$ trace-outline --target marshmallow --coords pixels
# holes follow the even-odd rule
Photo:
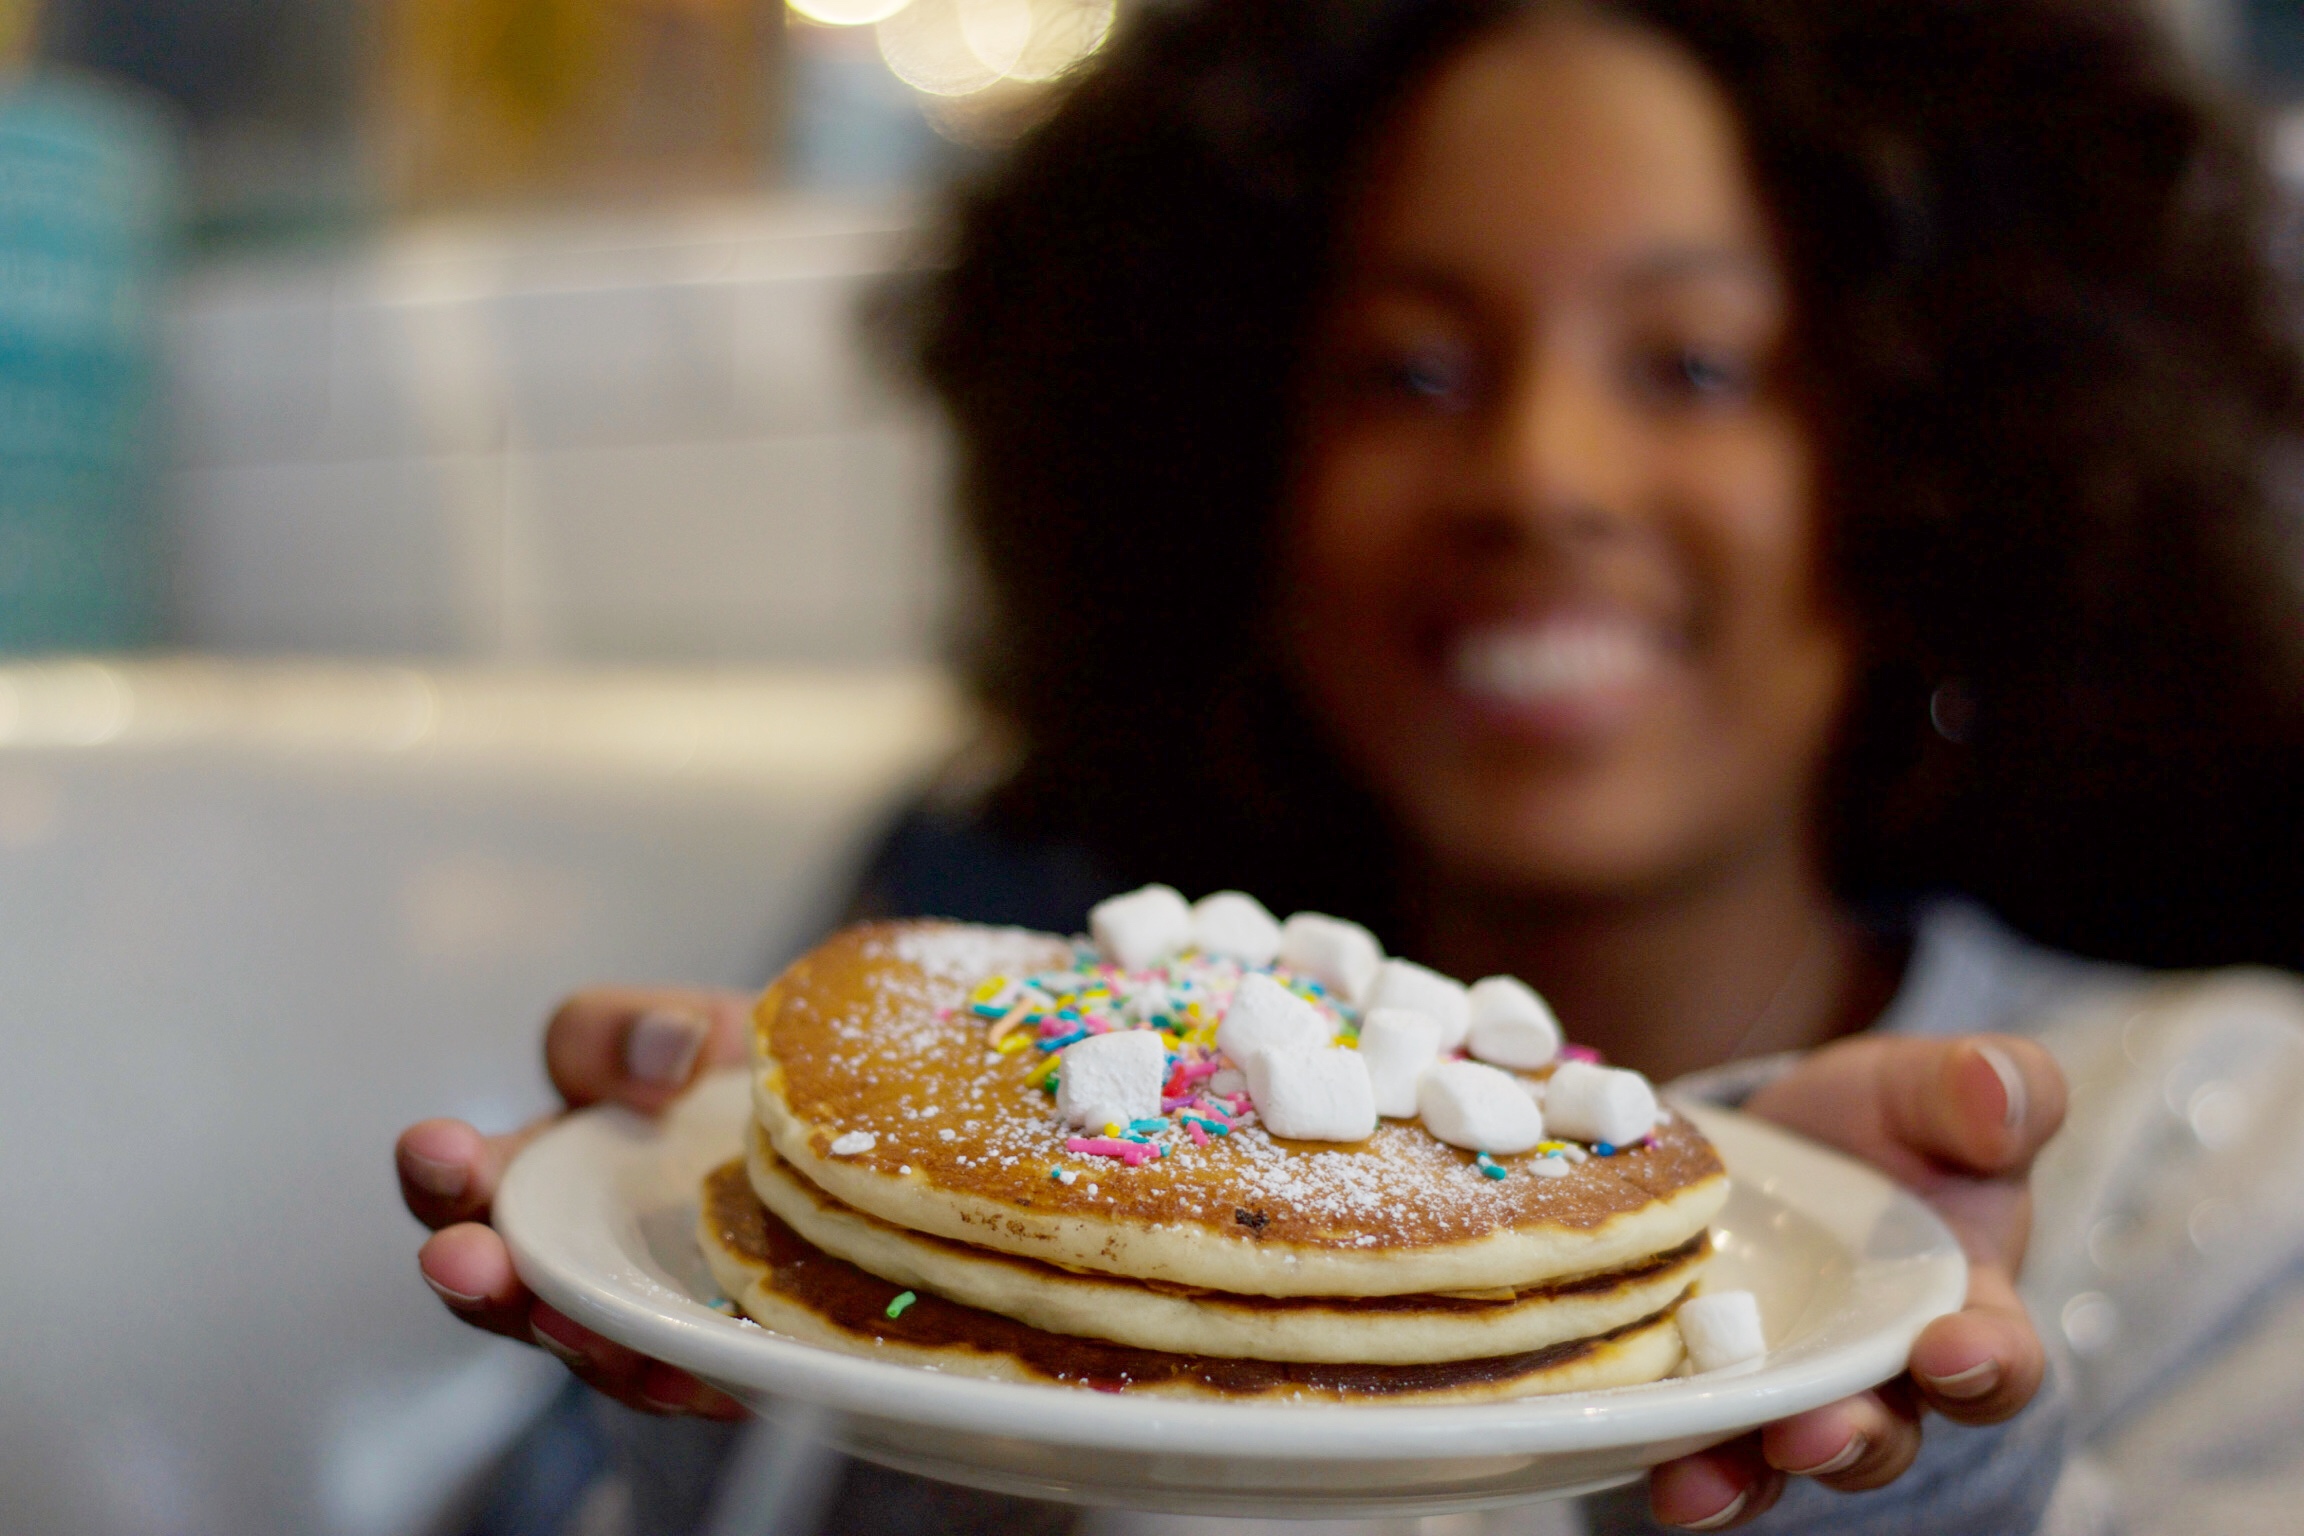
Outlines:
[[[1423,1072],[1438,1058],[1442,1030],[1440,1024],[1427,1014],[1410,1009],[1376,1007],[1362,1017],[1358,1043],[1372,1083],[1378,1114],[1395,1117],[1412,1117],[1417,1113],[1418,1083]]]
[[[1220,1052],[1243,1070],[1254,1055],[1268,1049],[1317,1049],[1331,1045],[1334,1031],[1326,1014],[1266,974],[1252,973],[1242,978],[1218,1027],[1215,1042]]]
[[[1271,965],[1281,950],[1281,925],[1255,897],[1231,890],[1207,895],[1191,906],[1192,944],[1207,955],[1235,960],[1246,967],[1259,968]]]
[[[1548,1005],[1531,987],[1511,976],[1493,976],[1475,983],[1469,990],[1468,1050],[1474,1057],[1505,1067],[1532,1070],[1546,1065],[1555,1058],[1562,1042],[1560,1027]]]
[[[1468,1150],[1507,1154],[1529,1150],[1545,1137],[1545,1115],[1511,1075],[1492,1067],[1469,1061],[1439,1061],[1424,1073],[1418,1087],[1418,1109],[1426,1129],[1438,1140]]]
[[[1317,913],[1301,912],[1291,915],[1282,926],[1278,961],[1282,966],[1314,980],[1353,1006],[1360,1006],[1372,986],[1383,959],[1381,947],[1369,930],[1355,923]]]
[[[1344,1142],[1358,1141],[1374,1133],[1378,1119],[1367,1065],[1357,1051],[1334,1047],[1307,1049],[1279,1047],[1254,1052],[1245,1066],[1250,1096],[1266,1129],[1273,1135],[1295,1139]]]
[[[1089,913],[1090,932],[1103,958],[1128,970],[1143,970],[1188,948],[1193,938],[1191,912],[1180,893],[1168,886],[1155,884],[1096,904]]]
[[[1166,1051],[1160,1034],[1149,1030],[1126,1030],[1091,1036],[1062,1050],[1057,1093],[1057,1113],[1066,1124],[1097,1130],[1114,1121],[1124,1125],[1135,1120],[1160,1116],[1161,1092],[1166,1073]]]
[[[1545,1115],[1554,1135],[1623,1147],[1642,1140],[1653,1130],[1659,1109],[1653,1088],[1645,1077],[1634,1071],[1599,1066],[1586,1061],[1564,1061],[1549,1078],[1545,1100]]]
[[[1750,1291],[1735,1290],[1701,1294],[1683,1302],[1675,1313],[1691,1365],[1698,1372],[1708,1372],[1762,1358],[1768,1350],[1756,1298]]]
[[[1459,1050],[1465,1039],[1469,1017],[1467,988],[1452,978],[1407,960],[1389,959],[1382,963],[1367,1003],[1368,1009],[1397,1008],[1423,1012],[1440,1026],[1439,1050],[1444,1053]]]
[[[1132,1025],[1139,1026],[1149,1025],[1157,1018],[1172,1011],[1175,1005],[1173,995],[1167,987],[1156,982],[1131,992],[1121,1009],[1121,1016]]]

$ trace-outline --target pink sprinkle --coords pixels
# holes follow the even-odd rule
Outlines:
[[[1231,1127],[1237,1128],[1243,1123],[1235,1111],[1214,1096],[1203,1094],[1199,1101],[1209,1118]]]
[[[1563,1044],[1558,1052],[1562,1060],[1598,1063],[1604,1060],[1601,1052],[1594,1048],[1577,1044]]]
[[[1180,1063],[1176,1075],[1180,1082],[1185,1085],[1196,1083],[1215,1074],[1220,1069],[1214,1059],[1201,1061]]]
[[[1155,1158],[1158,1154],[1156,1148],[1149,1144],[1102,1137],[1094,1138],[1075,1138],[1067,1138],[1065,1144],[1066,1150],[1082,1154],[1116,1158],[1132,1168]]]
[[[1100,1015],[1090,1017],[1083,1021],[1083,1026],[1092,1034],[1100,1035],[1111,1032],[1115,1026],[1109,1018]]]
[[[1077,1026],[1072,1022],[1052,1015],[1043,1020],[1039,1027],[1039,1033],[1042,1038],[1052,1038],[1073,1032]]]
[[[1206,1146],[1211,1139],[1196,1121],[1186,1119],[1184,1123],[1188,1136],[1194,1146]]]

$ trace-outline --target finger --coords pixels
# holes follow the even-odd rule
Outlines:
[[[1914,1187],[1953,1172],[2018,1175],[2061,1122],[2065,1100],[2063,1077],[2047,1054],[2029,1042],[1992,1035],[1949,1040],[1865,1035],[1815,1050],[1792,1071],[1758,1091],[1746,1102],[1745,1110],[1850,1153]]]
[[[571,1108],[610,1099],[653,1114],[675,1098],[701,1071],[745,1059],[750,1002],[737,994],[703,989],[661,988],[598,988],[565,1001],[549,1023],[546,1035],[546,1064],[553,1083]]]
[[[547,1117],[504,1136],[487,1137],[465,1122],[447,1119],[424,1120],[404,1131],[395,1146],[395,1164],[405,1205],[421,1221],[436,1230],[461,1222],[485,1220],[503,1173],[519,1150],[553,1122]]]
[[[542,1301],[532,1301],[525,1314],[530,1338],[562,1362],[585,1384],[631,1408],[660,1415],[696,1415],[725,1420],[743,1418],[745,1411],[739,1403],[676,1368],[651,1359],[587,1329]]]
[[[2021,1176],[2062,1122],[2065,1105],[2064,1076],[2046,1051],[2030,1041],[2004,1036],[1978,1036],[1949,1041],[1894,1040],[1878,1060],[1880,1096],[1891,1135],[1940,1164],[1971,1173],[2001,1177]]]
[[[1968,1424],[1996,1423],[2013,1416],[2031,1401],[2045,1377],[2046,1351],[2007,1273],[1994,1265],[1971,1267],[1969,1304],[1963,1311],[1931,1322],[1915,1343],[1910,1359],[1911,1374],[1929,1406],[1955,1421]]]
[[[647,1409],[651,1406],[641,1398],[640,1387],[653,1361],[622,1345],[588,1330],[539,1299],[530,1305],[527,1322],[530,1338],[561,1361],[586,1384],[631,1406]]]
[[[454,1315],[473,1326],[525,1341],[529,1335],[528,1313],[533,1299],[515,1272],[507,1249],[494,1229],[469,1223],[449,1227],[428,1239],[419,1252],[420,1276]]]
[[[1711,1531],[1730,1529],[1757,1517],[1772,1505],[1783,1489],[1784,1475],[1766,1463],[1758,1434],[1751,1434],[1652,1468],[1649,1485],[1651,1510],[1657,1522],[1692,1530]]]
[[[741,1403],[683,1371],[660,1362],[650,1362],[640,1379],[638,1390],[639,1401],[651,1411],[669,1415],[690,1415],[727,1422],[742,1419],[747,1412]]]
[[[1862,1491],[1889,1484],[1908,1469],[1920,1449],[1919,1399],[1912,1386],[1902,1380],[1766,1426],[1760,1434],[1766,1462],[1790,1475],[1806,1476],[1840,1491]]]

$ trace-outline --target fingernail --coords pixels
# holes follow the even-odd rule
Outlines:
[[[2028,1098],[2024,1078],[2016,1063],[2001,1047],[1988,1043],[1979,1043],[1976,1049],[1994,1072],[2003,1088],[2005,1102],[2004,1128],[2012,1131],[2023,1125],[2028,1109]]]
[[[446,1286],[433,1278],[430,1274],[420,1271],[421,1277],[430,1289],[452,1308],[466,1311],[484,1304],[485,1297],[461,1292]]]
[[[1807,1468],[1784,1469],[1792,1475],[1816,1478],[1831,1476],[1848,1470],[1858,1462],[1868,1449],[1868,1441],[1865,1436],[1858,1434],[1851,1437],[1839,1452],[1821,1463]]]
[[[462,1165],[428,1158],[410,1151],[403,1151],[400,1156],[401,1169],[406,1178],[420,1189],[437,1197],[449,1199],[460,1197],[468,1187],[469,1170]]]
[[[576,1346],[549,1333],[540,1321],[531,1320],[531,1333],[534,1341],[571,1368],[582,1368],[589,1364],[588,1357]]]
[[[1739,1491],[1731,1501],[1713,1514],[1700,1520],[1683,1523],[1682,1529],[1695,1531],[1710,1531],[1724,1528],[1739,1519],[1751,1498],[1751,1489],[1748,1487]]]
[[[2001,1382],[2001,1367],[1996,1360],[1988,1359],[1978,1364],[1949,1376],[1937,1377],[1921,1374],[1920,1379],[1925,1386],[1942,1396],[1958,1401],[1980,1398],[1992,1392]]]
[[[677,1400],[664,1397],[656,1390],[650,1390],[654,1383],[644,1384],[639,1395],[644,1405],[658,1412],[668,1414],[685,1414],[691,1410],[691,1405],[685,1394]]]
[[[687,1081],[708,1034],[708,1022],[698,1014],[660,1009],[643,1015],[633,1023],[626,1041],[624,1054],[627,1073],[641,1083],[675,1087]]]

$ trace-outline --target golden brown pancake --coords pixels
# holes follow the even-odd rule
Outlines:
[[[909,1232],[841,1205],[800,1177],[776,1156],[755,1129],[745,1166],[749,1183],[769,1212],[812,1246],[900,1287],[913,1288],[1049,1331],[1166,1352],[1267,1360],[1370,1364],[1413,1364],[1525,1354],[1612,1331],[1667,1310],[1687,1290],[1710,1252],[1707,1234],[1627,1268],[1565,1280],[1543,1282],[1490,1298],[1419,1296],[1277,1298],[1157,1286],[1093,1272],[1073,1271],[971,1245]]]
[[[1356,1145],[1285,1143],[1250,1123],[1199,1146],[1171,1137],[1160,1160],[1131,1167],[1068,1153],[1047,1094],[1031,1083],[1044,1061],[1039,1051],[992,1052],[982,1021],[968,1012],[971,988],[988,976],[1071,966],[1072,945],[1050,936],[948,923],[902,922],[852,927],[794,965],[765,993],[756,1012],[755,1113],[776,1153],[807,1183],[839,1203],[894,1227],[1067,1268],[1244,1296],[1386,1296],[1508,1290],[1634,1266],[1696,1239],[1727,1196],[1726,1175],[1714,1150],[1685,1118],[1669,1117],[1647,1145],[1576,1163],[1564,1177],[1533,1177],[1531,1155],[1495,1159],[1505,1177],[1487,1177],[1470,1154],[1439,1142],[1414,1121],[1387,1121]],[[835,1157],[833,1141],[854,1131],[876,1138],[869,1151]]]
[[[759,1203],[741,1162],[730,1162],[707,1177],[699,1237],[719,1283],[755,1321],[789,1336],[850,1353],[978,1377],[1204,1398],[1389,1403],[1473,1402],[1639,1383],[1666,1376],[1681,1360],[1681,1340],[1667,1309],[1601,1335],[1516,1354],[1430,1364],[1388,1365],[1279,1362],[1155,1351],[1049,1332],[924,1292],[898,1307],[910,1288],[881,1279],[812,1246]]]

